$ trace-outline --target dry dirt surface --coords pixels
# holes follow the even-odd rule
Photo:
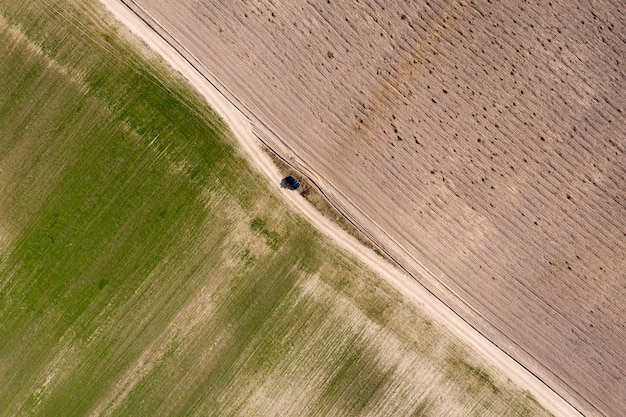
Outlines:
[[[626,14],[618,1],[431,1],[333,0],[301,2],[180,0],[174,3],[155,0],[124,1],[134,8],[146,11],[188,56],[196,58],[270,130],[260,138],[317,182],[337,206],[417,280],[586,415],[619,415],[626,407],[626,103]]]

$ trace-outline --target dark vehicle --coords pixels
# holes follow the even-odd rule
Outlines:
[[[287,176],[285,179],[286,184],[291,188],[295,190],[296,189],[298,189],[301,185],[301,183],[296,179],[292,176]]]

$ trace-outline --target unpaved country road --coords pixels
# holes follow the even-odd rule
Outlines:
[[[301,213],[317,228],[345,250],[355,256],[436,320],[444,324],[487,361],[497,367],[519,387],[527,390],[545,407],[556,415],[567,416],[578,416],[583,415],[544,383],[479,333],[409,276],[369,250],[320,213],[298,194],[279,187],[282,176],[273,162],[262,150],[261,144],[253,130],[253,121],[248,110],[234,97],[204,68],[200,68],[186,59],[169,43],[119,0],[100,0],[103,5],[124,25],[164,59],[174,69],[180,72],[207,101],[210,106],[222,117],[233,132],[241,147],[257,169],[261,171],[289,204]]]

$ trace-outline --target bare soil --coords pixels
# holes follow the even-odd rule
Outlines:
[[[144,9],[177,41],[270,129],[272,148],[306,172],[330,196],[333,202],[411,275],[493,341],[586,414],[617,415],[626,408],[626,158],[626,113],[625,28],[626,17],[618,1],[491,2],[487,1],[328,1],[292,2],[183,0],[173,3],[154,0],[138,0],[134,3]]]

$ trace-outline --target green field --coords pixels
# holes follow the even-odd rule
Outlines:
[[[241,156],[228,129],[188,86],[110,20],[96,1],[0,1],[0,328],[0,416],[297,415],[445,415],[510,416],[547,414],[527,393],[520,391],[462,347],[459,342],[353,260],[340,252],[290,209]]]

